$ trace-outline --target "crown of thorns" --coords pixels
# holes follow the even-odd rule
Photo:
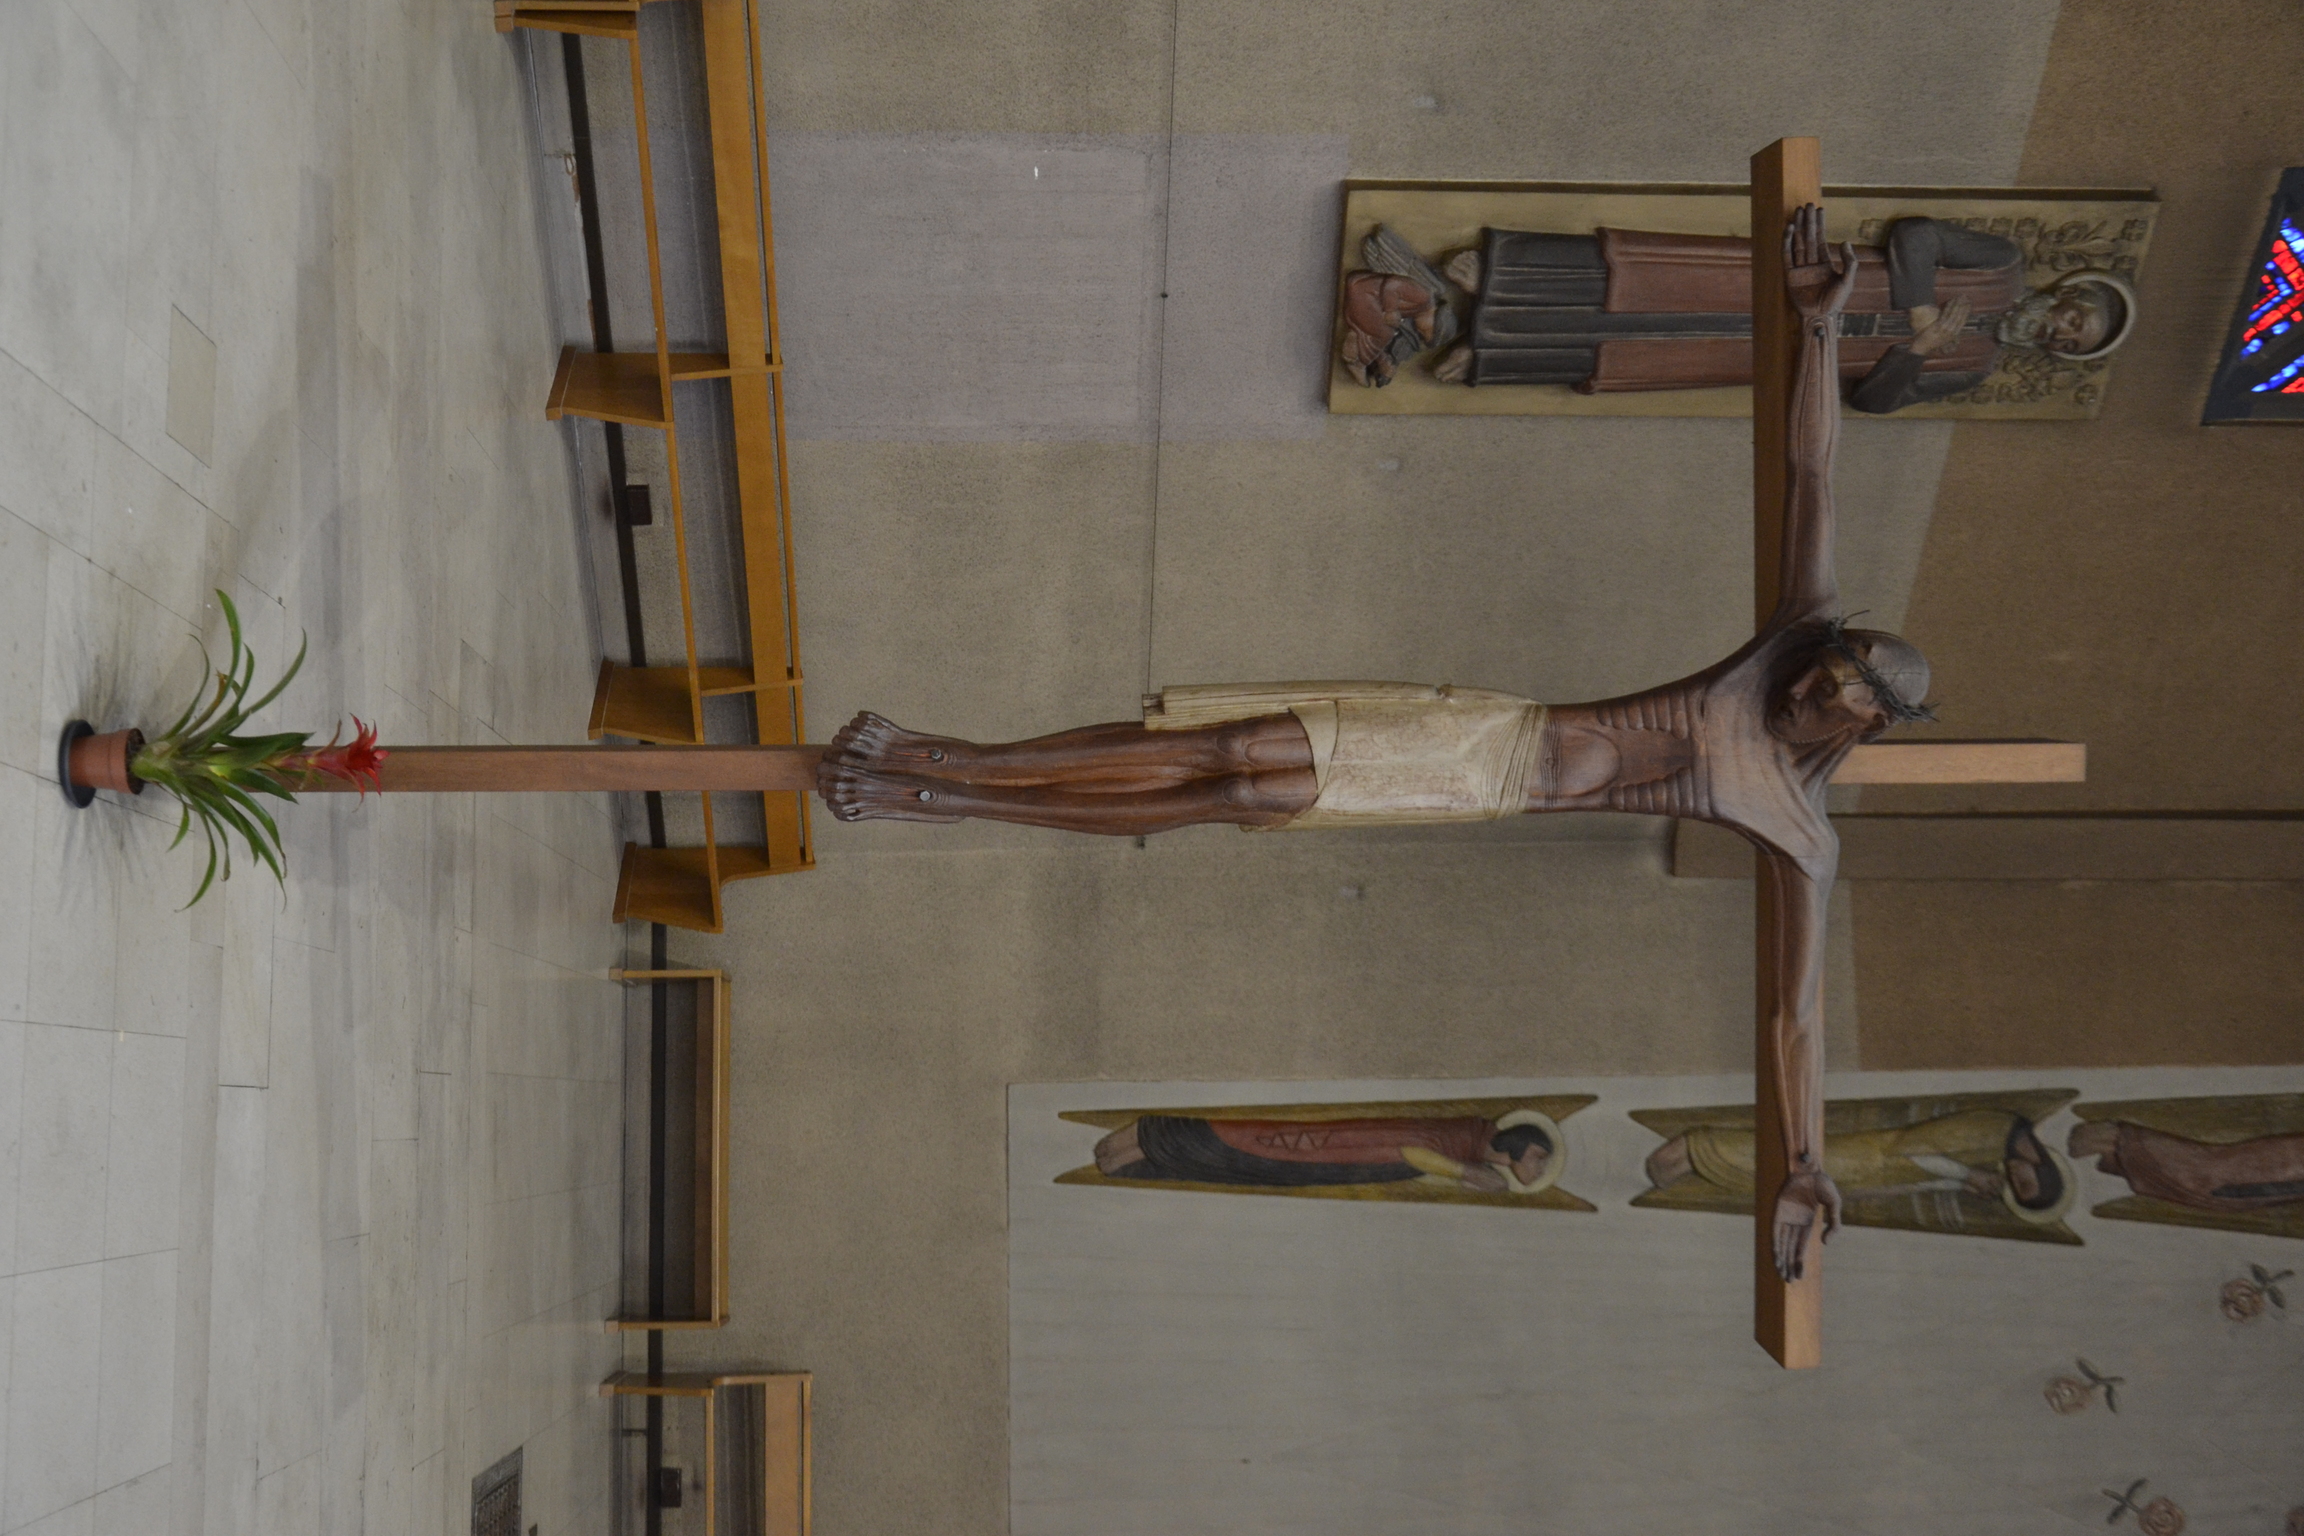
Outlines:
[[[1847,619],[1861,615],[1849,615],[1822,621],[1822,648],[1844,658],[1868,687],[1892,724],[1907,724],[1936,721],[1937,715],[1926,704],[1906,699],[1888,679],[1870,664],[1863,652],[1846,638]]]

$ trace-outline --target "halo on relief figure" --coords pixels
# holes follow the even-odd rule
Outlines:
[[[1552,1145],[1543,1173],[1533,1182],[1522,1182],[1509,1167],[1499,1168],[1510,1194],[1533,1195],[1549,1189],[1561,1179],[1567,1166],[1567,1145],[1561,1126],[1551,1117],[1533,1109],[1513,1110],[1495,1122],[1499,1131],[1521,1126],[1532,1126],[1540,1130]]]
[[[2090,351],[2061,354],[2066,358],[2077,361],[2101,359],[2120,347],[2134,331],[2139,312],[2139,300],[2135,289],[2129,282],[2109,272],[2095,269],[2083,269],[2067,274],[2051,285],[2052,290],[2093,285],[2110,291],[2118,301],[2121,311],[2118,323],[2110,329],[2103,343]]]
[[[2065,1155],[2042,1142],[2039,1148],[2052,1162],[2061,1178],[2061,1194],[2052,1206],[2036,1209],[2025,1207],[2017,1200],[2013,1186],[2003,1180],[2000,1196],[2002,1204],[2021,1221],[2034,1226],[2046,1226],[2060,1223],[2076,1204],[2079,1192],[2079,1181],[2075,1170]]]

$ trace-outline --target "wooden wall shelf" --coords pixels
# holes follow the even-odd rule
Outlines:
[[[655,347],[649,351],[590,353],[564,348],[546,400],[547,419],[575,416],[665,433],[665,494],[676,551],[683,649],[680,665],[637,667],[605,662],[587,733],[672,745],[704,742],[706,698],[751,695],[757,743],[790,744],[805,740],[804,681],[798,649],[782,356],[779,341],[758,0],[694,0],[702,39],[726,351],[676,354],[667,347],[663,278],[638,25],[641,0],[496,0],[497,29],[529,28],[622,40],[629,55]],[[705,663],[698,653],[678,444],[677,384],[724,381],[732,418],[743,597],[748,620],[747,661]],[[762,795],[763,841],[757,846],[719,844],[711,794],[702,796],[703,846],[680,849],[627,848],[615,916],[716,932],[723,929],[722,889],[729,881],[814,867],[807,794],[778,791]]]
[[[636,37],[639,0],[557,0],[550,4],[527,4],[514,0],[495,0],[495,23],[497,32],[511,32],[515,27],[630,40]]]
[[[811,1520],[812,1377],[808,1372],[732,1371],[661,1373],[619,1372],[601,1383],[602,1397],[699,1401],[704,1415],[703,1529],[707,1536],[808,1536]]]
[[[777,862],[777,848],[737,844],[715,844],[704,847],[655,848],[627,842],[611,919],[617,922],[636,921],[658,923],[706,932],[722,930],[721,890],[730,882],[788,872],[794,867],[813,867],[813,859],[799,865]],[[789,829],[770,824],[771,838]]]

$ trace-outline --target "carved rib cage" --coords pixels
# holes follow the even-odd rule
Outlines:
[[[1687,741],[1694,734],[1687,692],[1676,688],[1647,693],[1601,707],[1596,713],[1600,722],[1618,729],[1663,732]],[[1709,810],[1699,784],[1699,770],[1692,768],[1649,783],[1618,786],[1610,791],[1610,807],[1622,811],[1677,817],[1701,817]]]

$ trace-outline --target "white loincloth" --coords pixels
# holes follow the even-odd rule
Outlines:
[[[1503,818],[1525,810],[1528,780],[1534,771],[1547,708],[1524,698],[1489,690],[1415,684],[1359,682],[1176,686],[1146,699],[1144,724],[1152,730],[1190,729],[1288,712],[1303,724],[1311,743],[1318,794],[1314,804],[1284,825],[1291,828],[1471,821]]]

